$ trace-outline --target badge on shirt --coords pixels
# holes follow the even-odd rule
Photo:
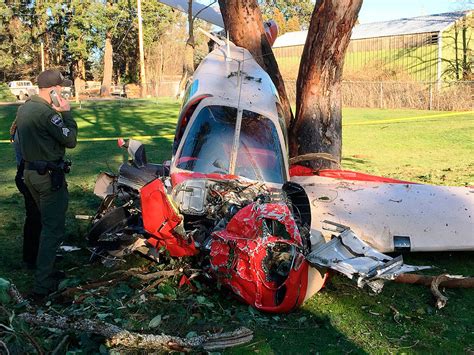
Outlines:
[[[59,114],[54,114],[51,118],[51,123],[59,127],[63,127],[64,125],[62,118]]]
[[[71,131],[67,128],[62,128],[63,135],[67,137],[69,132]]]

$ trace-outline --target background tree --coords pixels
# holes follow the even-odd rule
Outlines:
[[[103,39],[103,34],[106,29],[106,23],[103,22],[106,15],[103,4],[96,2],[84,2],[81,0],[71,0],[66,14],[68,22],[67,27],[66,46],[70,62],[72,65],[72,70],[77,97],[80,91],[84,89],[86,77],[86,66],[88,60],[91,56],[94,49],[102,47]]]
[[[193,5],[193,0],[188,0],[187,25],[188,23],[188,36],[185,47],[183,65],[182,74],[178,88],[178,98],[184,90],[188,78],[192,76],[194,72],[194,53],[195,43],[194,34],[194,30]]]
[[[35,53],[30,30],[30,10],[27,3],[20,2],[2,2],[0,5],[0,70],[4,80],[19,79],[17,78],[28,77],[35,71]]]
[[[117,8],[116,4],[111,0],[106,0],[106,7],[105,11],[106,15],[104,19],[102,19],[106,22],[105,35],[104,49],[103,56],[103,69],[102,82],[100,90],[100,96],[110,96],[110,87],[112,83],[113,71],[113,51],[112,38],[116,31],[117,26],[120,21],[119,17],[120,13]]]
[[[263,16],[264,20],[272,19],[276,22],[279,28],[279,35],[283,34],[287,32],[304,30],[308,29],[311,16],[314,4],[311,0],[258,0]]]

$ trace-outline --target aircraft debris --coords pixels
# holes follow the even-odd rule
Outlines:
[[[401,255],[397,257],[393,258],[385,254],[380,253],[358,238],[350,228],[330,221],[323,221],[335,227],[338,234],[333,236],[333,239],[313,250],[306,258],[311,264],[332,269],[340,272],[351,279],[356,279],[358,287],[369,286],[373,292],[378,293],[382,291],[383,284],[383,280],[393,280],[401,274],[411,272],[432,268],[429,266],[412,266],[403,263],[403,259]]]

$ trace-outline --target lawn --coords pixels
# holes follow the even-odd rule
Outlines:
[[[225,292],[205,283],[196,283],[198,294],[187,288],[176,288],[177,279],[173,278],[151,290],[144,301],[130,302],[140,288],[139,281],[122,282],[107,290],[90,294],[79,304],[53,304],[42,307],[49,312],[105,320],[131,330],[182,335],[248,326],[256,333],[251,344],[227,351],[231,353],[391,353],[469,353],[474,351],[474,290],[447,290],[449,301],[447,307],[441,310],[435,309],[430,291],[424,287],[388,283],[382,293],[376,296],[358,288],[348,279],[335,275],[324,289],[297,311],[286,315],[270,315],[261,313],[241,304]],[[420,182],[461,186],[473,183],[474,113],[449,114],[438,112],[403,110],[344,109],[343,168]],[[179,104],[173,100],[145,101],[88,102],[73,108],[80,130],[80,144],[68,153],[73,162],[73,170],[69,177],[70,203],[67,220],[67,243],[83,247],[88,224],[73,217],[78,214],[92,214],[100,202],[92,193],[96,174],[103,170],[115,171],[125,157],[116,144],[115,137],[145,136],[149,161],[160,162],[169,158]],[[22,199],[13,182],[15,167],[12,149],[8,142],[8,129],[16,111],[16,106],[0,106],[0,181],[3,187],[0,191],[0,242],[2,253],[0,260],[0,276],[11,280],[25,293],[32,283],[31,273],[23,269],[21,261],[21,230],[23,218]],[[52,351],[65,336],[59,331],[26,327],[14,317],[15,333],[8,333],[0,326],[0,339],[6,342],[12,352],[30,351],[28,337],[33,337],[44,351]],[[474,252],[458,253],[430,253],[404,256],[409,263],[437,265],[431,273],[474,274]],[[68,285],[74,285],[97,279],[113,271],[99,263],[90,263],[88,251],[68,253],[60,265],[68,274]],[[65,346],[74,353],[104,352],[103,339],[82,334],[70,334]],[[117,267],[124,268],[145,264],[145,259],[133,256]],[[0,323],[7,324],[11,308],[0,308]],[[150,328],[149,321],[159,314],[162,320],[158,328]]]

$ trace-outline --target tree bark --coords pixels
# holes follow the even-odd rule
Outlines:
[[[192,8],[193,0],[188,0],[188,30],[189,36],[186,42],[183,65],[182,74],[178,88],[178,92],[177,95],[178,97],[182,95],[186,86],[188,79],[193,75],[194,71],[194,50],[195,46],[194,33],[194,19],[192,13]]]
[[[467,31],[468,29],[466,24],[467,18],[463,19],[462,28],[462,39],[463,53],[462,51],[463,56],[462,69],[463,67],[462,74],[462,79],[465,80],[469,80],[469,75],[468,54],[468,46]]]
[[[80,59],[75,62],[73,67],[74,77],[74,81],[76,100],[78,103],[80,94],[85,88],[85,67],[83,59]]]
[[[257,62],[269,75],[277,89],[285,116],[285,120],[288,126],[293,119],[290,103],[286,91],[283,79],[274,55],[265,34],[261,12],[256,0],[219,0],[219,4],[223,18],[226,30],[229,34],[230,39],[235,45],[247,49],[253,56]]]
[[[362,0],[318,0],[316,4],[311,18],[310,25],[300,64],[297,82],[296,115],[297,119],[292,122],[289,133],[290,151],[290,157],[312,153],[326,153],[331,155],[338,163],[325,159],[317,159],[308,163],[315,170],[323,168],[340,168],[342,137],[341,84],[344,55],[350,39],[352,29],[357,19],[358,13],[362,4]]]
[[[17,317],[30,324],[50,328],[54,328],[78,332],[84,332],[101,335],[106,338],[107,345],[110,347],[125,347],[129,349],[141,350],[194,351],[202,350],[209,351],[227,348],[244,344],[250,341],[253,337],[252,331],[244,327],[239,328],[231,332],[209,335],[203,335],[190,338],[185,338],[163,334],[159,335],[151,334],[143,334],[129,331],[109,323],[91,320],[90,319],[74,320],[67,317],[43,313],[39,314],[23,313]]]
[[[105,43],[104,60],[103,78],[100,92],[100,96],[105,97],[110,96],[110,87],[112,82],[113,66],[113,57],[112,36],[111,31],[107,31]]]
[[[414,284],[418,284],[427,286],[431,286],[434,281],[438,276],[432,276],[413,274],[401,274],[393,281],[397,283]],[[474,288],[474,277],[454,276],[446,275],[451,277],[444,279],[438,284],[441,286],[447,288]]]

